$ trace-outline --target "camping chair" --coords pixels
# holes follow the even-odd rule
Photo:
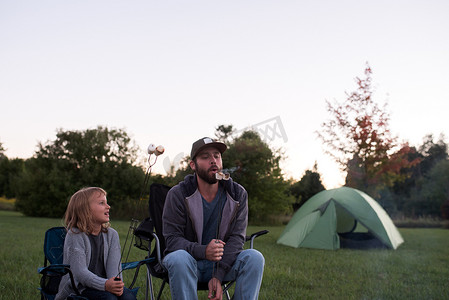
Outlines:
[[[149,257],[155,259],[147,265],[149,269],[151,276],[161,279],[162,283],[156,299],[159,300],[161,296],[165,286],[169,281],[167,270],[162,265],[163,254],[166,247],[164,238],[162,232],[162,216],[165,199],[170,187],[162,184],[153,183],[150,187],[149,208],[150,217],[144,220],[135,231],[136,239],[136,247],[138,247],[149,252]],[[246,237],[246,241],[250,241],[250,248],[253,248],[254,240],[257,237],[267,233],[267,230],[263,230]],[[234,282],[223,282],[223,293],[228,300],[230,299],[229,290]],[[208,282],[199,282],[197,289],[200,290],[208,290]],[[155,245],[151,253],[151,243],[154,238],[155,242]]]
[[[53,300],[58,292],[59,284],[62,276],[69,274],[72,286],[75,291],[75,295],[71,295],[68,299],[79,300],[83,299],[88,300],[81,296],[75,285],[73,275],[68,264],[63,264],[63,254],[64,242],[66,234],[66,229],[63,227],[54,227],[47,230],[45,234],[44,245],[44,266],[39,268],[38,269],[38,273],[42,275],[40,283],[41,300]],[[147,258],[147,259],[135,262],[122,263],[122,270],[136,269],[131,285],[129,287],[133,293],[137,293],[138,288],[133,288],[138,276],[139,270],[142,265],[148,263],[153,259]]]

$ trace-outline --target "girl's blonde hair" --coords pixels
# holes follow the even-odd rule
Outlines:
[[[97,187],[86,187],[74,193],[70,199],[65,215],[65,225],[67,229],[73,231],[74,233],[73,229],[76,228],[81,232],[89,234],[92,232],[93,228],[92,227],[93,223],[92,215],[90,209],[90,202],[95,193],[99,193],[101,195],[107,195],[106,191],[101,188]],[[102,225],[102,231],[107,233],[107,228],[110,227],[110,223],[108,222],[103,224]]]

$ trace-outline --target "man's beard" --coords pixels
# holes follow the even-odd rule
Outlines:
[[[209,171],[213,168],[218,167],[216,166],[212,166],[207,170],[199,168],[199,167],[195,161],[195,166],[196,172],[198,176],[199,177],[206,182],[210,184],[214,184],[218,182],[218,181],[215,176],[215,172],[211,175],[209,175]]]

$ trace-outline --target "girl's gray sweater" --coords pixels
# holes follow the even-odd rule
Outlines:
[[[69,264],[74,277],[75,284],[81,293],[87,287],[102,291],[104,291],[107,279],[98,276],[88,270],[91,257],[91,245],[87,234],[80,232],[76,227],[73,231],[69,230],[65,238],[63,264]],[[104,241],[104,263],[106,274],[108,279],[117,275],[121,270],[121,259],[119,237],[117,231],[108,227],[108,232],[102,234]],[[68,273],[61,280],[58,293],[55,300],[62,300],[67,298],[70,294],[75,293],[71,285]]]

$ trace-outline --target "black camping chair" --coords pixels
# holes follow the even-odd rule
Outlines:
[[[149,209],[150,217],[144,220],[135,231],[136,239],[136,246],[149,252],[149,257],[155,259],[147,265],[148,266],[151,276],[163,280],[156,299],[160,299],[166,283],[169,283],[168,273],[162,264],[163,254],[166,247],[164,238],[162,232],[162,214],[166,196],[171,187],[161,184],[154,183],[150,186]],[[255,238],[268,233],[268,230],[263,230],[246,237],[246,241],[250,241],[250,248],[253,248]],[[228,291],[234,282],[223,282],[223,292],[227,299],[231,299]],[[198,290],[208,290],[208,286],[207,282],[198,282]],[[154,238],[156,244],[151,252],[151,243]]]
[[[74,278],[69,265],[63,263],[63,256],[64,242],[67,232],[65,227],[54,227],[47,230],[45,234],[44,245],[44,266],[39,268],[38,269],[38,273],[42,275],[39,288],[42,300],[53,300],[57,293],[62,276],[69,274],[72,286],[74,288],[75,294],[70,296],[68,299],[79,300],[89,300],[81,296],[74,282]],[[133,280],[129,287],[133,293],[137,294],[138,288],[133,288],[133,287],[137,279],[140,267],[145,264],[149,263],[152,259],[148,258],[137,262],[122,263],[122,270],[136,269]]]

